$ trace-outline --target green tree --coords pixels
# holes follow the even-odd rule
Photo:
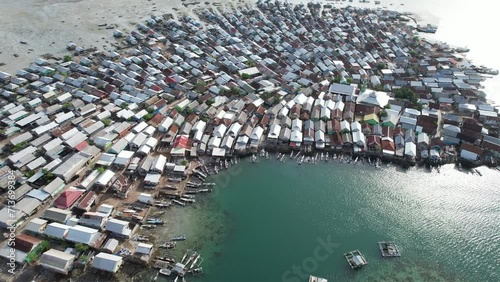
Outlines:
[[[194,113],[194,110],[190,108],[186,108],[185,112],[188,114],[190,114]]]
[[[63,104],[62,108],[64,109],[68,109],[74,106],[73,105],[71,102],[69,102],[64,104]]]
[[[128,103],[124,102],[120,104],[120,107],[123,109],[127,108],[129,105]]]
[[[104,125],[109,126],[110,125],[112,121],[109,119],[103,119],[102,121]]]
[[[183,160],[181,163],[181,165],[186,166],[188,164],[188,160]]]
[[[104,167],[100,166],[96,168],[98,172],[102,174],[106,169]]]
[[[387,68],[387,65],[384,63],[378,63],[376,67],[377,67],[378,70],[381,70]]]
[[[384,86],[381,84],[377,85],[374,87],[374,90],[379,91],[383,91],[384,90]]]
[[[347,84],[351,84],[353,81],[354,80],[350,77],[346,79]]]
[[[231,89],[231,93],[235,95],[238,95],[240,92],[240,88],[238,87],[232,87]]]
[[[395,97],[399,99],[407,99],[411,101],[412,103],[416,103],[418,99],[417,98],[415,94],[411,89],[406,87],[404,87],[394,90]]]
[[[340,83],[342,78],[340,78],[342,77],[338,75],[336,76],[335,77],[333,81],[335,83]]]
[[[153,113],[154,111],[154,109],[150,107],[145,110],[149,113]]]
[[[209,106],[215,103],[215,100],[214,99],[210,99],[206,101],[205,104],[207,104]]]
[[[149,113],[145,115],[143,116],[145,117],[143,117],[145,121],[148,121],[153,118],[153,114]]]
[[[66,62],[71,61],[72,60],[72,56],[70,55],[66,55],[63,57],[63,61]]]
[[[379,116],[382,117],[387,117],[388,114],[387,113],[385,110],[383,110],[379,112]]]
[[[245,80],[250,78],[250,75],[246,73],[243,73],[241,76],[241,78]]]
[[[88,250],[89,248],[88,246],[82,243],[76,243],[75,245],[75,249],[79,252],[84,252]]]
[[[246,63],[247,66],[250,67],[254,67],[255,66],[255,62],[252,60],[248,60]]]

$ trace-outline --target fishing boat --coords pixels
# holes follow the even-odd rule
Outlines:
[[[401,255],[399,250],[397,246],[394,242],[390,241],[381,241],[383,242],[378,242],[379,248],[382,256],[385,257],[400,257]]]
[[[176,199],[173,200],[171,201],[179,205],[184,207],[186,204],[178,200],[174,200]]]
[[[352,269],[358,269],[367,264],[367,262],[365,258],[358,249],[344,254],[344,256]]]
[[[166,276],[170,276],[171,274],[171,270],[166,268],[163,268],[159,270],[159,273]]]
[[[163,257],[157,256],[156,259],[161,261],[165,261],[170,263],[174,263],[176,262],[175,259],[166,257]]]
[[[197,267],[199,268],[196,268],[192,270],[190,270],[190,273],[193,275],[198,275],[203,273],[203,268],[201,267]]]
[[[186,236],[184,235],[178,235],[180,236],[176,236],[171,239],[171,241],[182,241],[186,240]]]
[[[159,245],[160,248],[172,249],[173,248],[176,246],[176,243],[171,241],[167,241]]]
[[[136,241],[143,242],[147,242],[149,241],[149,237],[140,235],[138,235],[134,237],[133,240]]]
[[[163,201],[156,201],[154,205],[154,206],[159,207],[169,207],[171,204],[171,202]]]
[[[196,202],[195,199],[188,198],[184,197],[182,197],[179,199],[187,203],[194,203]]]
[[[324,278],[317,277],[312,275],[310,275],[309,278],[308,282],[328,282],[328,280]]]
[[[437,27],[435,26],[430,25],[432,24],[428,24],[425,26],[418,25],[417,27],[417,31],[427,33],[436,33],[437,29]]]
[[[164,223],[164,221],[160,219],[156,218],[150,218],[152,219],[147,219],[147,221],[145,221],[149,224],[158,225],[163,225]]]

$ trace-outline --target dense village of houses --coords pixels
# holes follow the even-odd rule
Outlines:
[[[0,72],[3,167],[0,171],[0,185],[5,191],[5,207],[0,210],[0,227],[18,226],[15,242],[15,260],[19,265],[32,261],[34,252],[40,254],[39,265],[57,273],[68,274],[81,255],[75,248],[63,249],[58,244],[44,245],[45,240],[87,245],[93,252],[92,268],[116,274],[123,262],[123,257],[117,254],[118,246],[137,232],[136,211],[126,218],[124,209],[99,201],[103,195],[136,200],[151,204],[165,178],[186,178],[191,171],[186,160],[221,158],[258,153],[262,148],[270,151],[311,153],[315,151],[328,151],[354,155],[371,156],[404,163],[427,161],[435,164],[462,161],[471,165],[494,164],[500,153],[497,110],[484,101],[480,84],[484,77],[471,67],[460,67],[462,57],[441,45],[433,45],[417,38],[397,12],[351,8],[318,10],[318,6],[293,6],[279,2],[258,3],[258,8],[241,9],[230,14],[207,10],[200,14],[201,21],[187,16],[178,21],[166,16],[153,16],[126,37],[118,30],[114,34],[127,48],[125,52],[91,52],[72,43],[68,44],[68,49],[75,49],[75,56],[56,62],[39,58],[32,65],[13,74]],[[155,245],[139,242],[133,251],[140,257],[151,256]],[[0,249],[0,256],[10,259],[10,248],[6,241]],[[130,197],[132,183],[138,183],[140,196]]]

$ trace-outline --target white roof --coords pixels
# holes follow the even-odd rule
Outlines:
[[[389,98],[388,94],[385,92],[372,90],[367,88],[364,92],[359,95],[356,101],[358,104],[361,103],[373,105],[377,106],[382,107],[386,106],[388,104]]]
[[[115,173],[114,172],[110,170],[106,170],[98,179],[96,182],[99,185],[108,185],[110,180],[114,177]]]
[[[120,256],[104,253],[102,252],[100,253],[94,257],[93,265],[91,265],[95,268],[111,272],[116,273],[122,262],[123,258]]]
[[[94,235],[98,233],[98,230],[91,228],[79,225],[75,225],[75,226],[70,227],[68,233],[66,237],[66,240],[73,242],[77,242],[86,244],[90,244],[93,241]]]
[[[50,236],[58,238],[64,238],[70,227],[71,226],[69,226],[59,223],[54,222],[47,225],[47,227],[44,231],[44,234]]]

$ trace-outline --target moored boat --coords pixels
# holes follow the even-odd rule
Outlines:
[[[163,269],[160,269],[159,273],[166,276],[170,276],[171,274],[171,270],[166,268],[161,268]]]
[[[186,236],[184,235],[178,235],[180,236],[176,236],[171,239],[171,241],[182,241],[186,240]]]
[[[399,249],[395,243],[391,241],[381,241],[383,242],[378,242],[379,248],[382,256],[385,257],[400,257],[401,255]]]
[[[159,245],[160,248],[163,248],[170,249],[174,248],[176,244],[175,242],[167,241]]]

